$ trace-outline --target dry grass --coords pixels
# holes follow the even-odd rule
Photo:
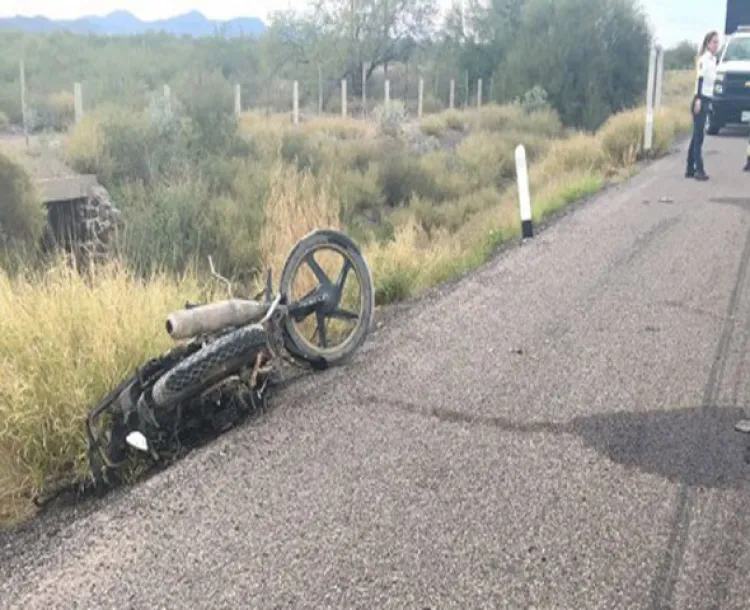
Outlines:
[[[381,304],[405,299],[417,294],[427,287],[435,284],[449,276],[452,265],[460,258],[461,254],[458,241],[445,233],[429,236],[414,216],[409,216],[396,230],[393,241],[385,244],[379,243],[370,243],[364,250],[364,254],[372,268],[376,291],[376,303]]]
[[[278,161],[271,170],[269,199],[267,199],[266,218],[260,240],[261,257],[266,268],[273,268],[274,276],[278,279],[287,256],[294,245],[304,235],[317,228],[330,228],[341,229],[340,216],[340,203],[335,195],[328,179],[316,179],[308,172],[301,172]]]
[[[159,273],[140,282],[126,269],[118,265],[100,269],[88,281],[61,262],[45,273],[21,276],[11,279],[0,273],[0,524],[29,512],[29,496],[57,480],[86,470],[83,418],[87,410],[137,366],[169,346],[170,340],[163,327],[164,318],[172,309],[182,307],[186,299],[198,299],[200,291],[194,277],[177,278]]]
[[[24,159],[23,152],[11,151],[6,152],[0,151],[0,250],[7,247],[33,245],[41,238],[45,222],[42,202],[36,187],[32,181],[29,172],[28,159]]]

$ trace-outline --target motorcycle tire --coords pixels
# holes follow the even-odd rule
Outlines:
[[[328,249],[336,251],[349,261],[361,287],[361,304],[356,329],[342,345],[331,348],[324,348],[311,345],[303,336],[289,317],[285,318],[282,323],[283,339],[291,355],[296,359],[314,363],[324,360],[327,366],[336,365],[348,359],[364,342],[371,328],[374,315],[375,301],[375,291],[371,270],[356,243],[346,235],[338,231],[327,229],[319,229],[308,233],[296,244],[287,257],[280,279],[280,293],[290,296],[296,271],[304,262],[305,257],[319,249]]]
[[[225,378],[235,373],[244,366],[253,366],[256,355],[268,344],[265,330],[259,323],[242,327],[232,331],[194,353],[173,367],[154,384],[152,392],[152,400],[156,406],[164,408],[194,397]]]

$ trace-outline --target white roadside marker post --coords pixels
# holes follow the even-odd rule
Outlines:
[[[649,152],[652,146],[653,134],[654,112],[654,98],[656,67],[656,50],[653,46],[650,51],[647,90],[647,107],[644,140],[644,151]]]
[[[515,156],[517,179],[519,202],[521,222],[522,234],[523,239],[532,238],[534,233],[531,209],[530,192],[525,147],[520,143],[515,150]]]

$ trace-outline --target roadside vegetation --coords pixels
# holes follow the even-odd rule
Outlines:
[[[438,104],[419,121],[402,101],[394,98],[388,108],[376,101],[367,119],[304,115],[300,125],[291,124],[289,111],[249,111],[234,119],[232,89],[220,71],[197,72],[200,83],[167,101],[156,96],[138,107],[104,99],[75,126],[66,112],[49,112],[64,134],[61,155],[73,170],[96,174],[126,218],[119,260],[78,274],[59,256],[43,255],[36,250],[43,223],[37,196],[20,155],[0,152],[0,447],[0,525],[30,514],[32,494],[87,468],[81,415],[134,367],[170,345],[162,324],[167,313],[189,301],[225,296],[223,288],[205,277],[209,253],[223,273],[238,279],[247,294],[256,291],[263,268],[272,265],[276,279],[287,252],[298,238],[317,226],[336,226],[360,242],[373,271],[378,305],[415,297],[426,289],[471,270],[489,259],[499,245],[520,235],[514,156],[517,144],[524,144],[529,162],[533,212],[536,222],[632,173],[643,156],[645,66],[636,83],[618,85],[632,93],[591,89],[574,101],[564,83],[548,82],[548,89],[536,85],[561,56],[575,66],[582,40],[602,53],[616,75],[621,49],[610,49],[576,20],[579,4],[594,10],[607,3],[533,0],[531,9],[519,15],[519,45],[501,49],[483,74],[499,74],[506,65],[521,71],[520,57],[536,71],[505,83],[506,99],[500,96],[479,108],[443,111]],[[662,106],[656,116],[652,156],[666,155],[678,136],[690,130],[691,73],[669,72],[666,79]],[[312,38],[306,52],[334,39],[295,16],[283,14],[262,43],[268,55],[292,28]],[[632,39],[624,36],[637,63],[649,36],[640,30],[640,17],[623,2],[613,2],[610,27],[630,19]],[[561,28],[554,55],[522,34],[553,19],[575,27],[566,43]],[[474,44],[454,35],[451,61],[480,63]],[[232,44],[213,41],[196,46],[210,64],[210,44],[220,45],[224,59],[249,41]],[[509,26],[495,15],[498,41]],[[70,99],[59,95],[55,107],[70,108]],[[0,108],[13,120],[15,108],[4,109],[0,95]],[[583,77],[603,65],[580,68]],[[73,36],[66,44],[87,45]],[[630,100],[616,108],[613,99]],[[175,49],[189,43],[173,40]]]

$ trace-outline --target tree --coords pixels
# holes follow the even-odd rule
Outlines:
[[[582,128],[595,129],[611,114],[633,105],[645,89],[649,51],[652,38],[645,16],[632,0],[529,0],[522,13],[517,42],[497,70],[496,77],[507,97],[513,98],[538,85],[547,91],[550,101],[566,124]]]
[[[696,64],[696,60],[698,52],[698,45],[687,41],[683,41],[676,46],[665,50],[664,59],[664,69],[669,70],[694,69]]]
[[[360,94],[363,66],[368,78],[377,69],[396,61],[406,61],[420,45],[428,44],[434,34],[437,0],[315,0],[307,14],[278,13],[273,16],[268,34],[270,39],[276,41],[276,49],[283,45],[287,62],[311,62],[324,63],[341,78],[351,79],[353,95]]]

